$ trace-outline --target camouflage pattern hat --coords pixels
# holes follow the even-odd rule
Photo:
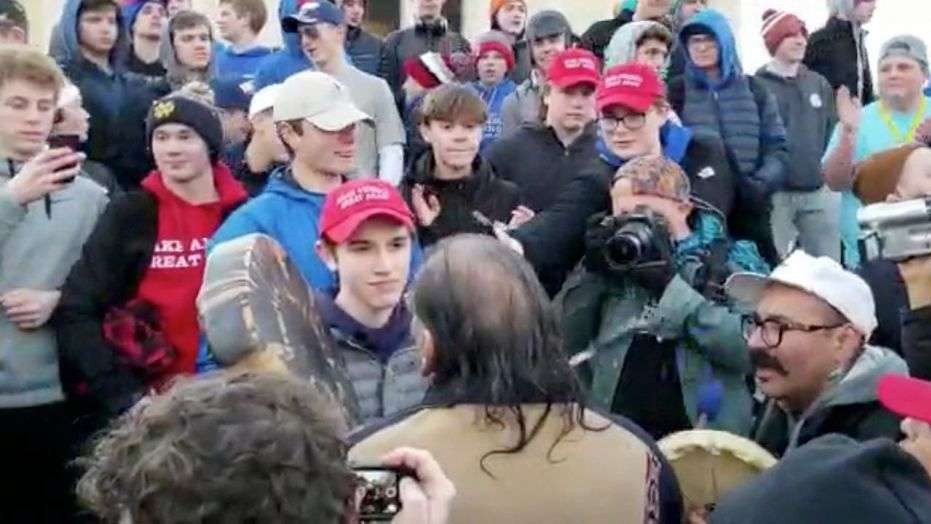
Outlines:
[[[662,156],[647,156],[633,159],[625,163],[616,173],[614,177],[614,183],[622,179],[630,180],[632,190],[635,194],[646,195],[653,195],[683,202],[689,202],[691,192],[690,183],[686,174],[678,164]]]

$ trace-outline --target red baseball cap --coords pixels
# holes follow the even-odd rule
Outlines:
[[[628,63],[615,66],[607,70],[598,87],[596,94],[596,101],[599,112],[608,106],[620,105],[638,112],[645,112],[655,102],[656,98],[664,93],[664,85],[657,75],[653,68],[643,64],[633,63]]]
[[[547,81],[563,89],[581,84],[589,84],[596,88],[601,78],[600,72],[601,66],[599,59],[588,50],[573,48],[559,53],[552,62],[546,73]]]
[[[323,206],[320,223],[320,235],[335,244],[341,244],[350,238],[364,221],[375,216],[382,216],[395,220],[411,230],[415,229],[412,213],[394,186],[381,180],[361,178],[345,183],[328,193]]]
[[[913,418],[924,422],[931,423],[931,382],[921,380],[902,375],[889,374],[882,377],[877,386],[877,395],[881,403],[889,410],[904,417]]]

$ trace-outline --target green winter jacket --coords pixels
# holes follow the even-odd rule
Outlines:
[[[722,232],[713,221],[704,221],[693,236],[676,246],[677,275],[671,280],[658,300],[633,281],[607,278],[595,272],[584,271],[567,283],[562,306],[565,344],[575,366],[586,362],[591,373],[590,402],[604,409],[610,409],[634,335],[648,333],[660,340],[677,340],[676,357],[685,408],[693,425],[699,421],[699,392],[704,385],[717,382],[723,389],[716,415],[709,420],[708,427],[746,436],[750,430],[752,399],[745,379],[751,370],[748,350],[741,333],[741,316],[724,305],[708,300],[692,286],[705,260],[708,236],[720,236]],[[726,268],[730,272],[747,270],[768,273],[768,269],[754,249],[743,242],[731,244]]]

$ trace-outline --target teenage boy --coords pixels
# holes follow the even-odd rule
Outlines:
[[[764,15],[763,40],[774,59],[758,71],[756,76],[776,98],[787,133],[790,166],[785,189],[774,193],[772,219],[773,239],[781,257],[787,256],[792,246],[796,245],[813,256],[827,256],[835,260],[840,261],[839,225],[840,195],[825,186],[821,168],[821,159],[836,121],[833,90],[825,78],[802,65],[807,45],[807,29],[801,19],[791,13],[770,10]]]
[[[528,22],[527,37],[531,51],[531,61],[533,68],[528,79],[519,85],[515,92],[507,97],[502,106],[502,137],[506,137],[514,133],[524,124],[536,125],[540,120],[541,89],[544,82],[546,73],[554,57],[570,47],[572,32],[568,21],[563,14],[557,11],[547,10],[535,14]]]
[[[874,86],[865,40],[868,33],[864,26],[870,22],[874,15],[877,4],[876,0],[830,0],[828,3],[829,17],[824,27],[814,32],[811,37],[804,61],[809,68],[825,77],[835,90],[842,86],[847,87],[848,91],[864,105],[874,102]]]
[[[159,94],[166,94],[179,89],[191,82],[209,82],[216,77],[216,66],[214,54],[214,38],[211,22],[205,15],[194,11],[181,11],[169,19],[165,32],[161,41],[160,56],[167,70],[166,81],[156,88]]]
[[[0,3],[0,44],[28,44],[28,20],[25,10],[18,0],[2,0]]]
[[[674,38],[672,33],[660,23],[651,21],[637,21],[625,25],[615,33],[604,53],[605,69],[626,63],[635,62],[650,65],[658,74],[662,75],[666,67],[668,58],[673,45]]]
[[[318,255],[337,277],[338,289],[333,293],[318,292],[315,302],[323,320],[345,360],[346,369],[360,407],[362,424],[377,417],[390,416],[420,402],[428,384],[420,372],[420,356],[411,334],[411,315],[402,299],[408,280],[412,250],[415,244],[413,215],[393,185],[372,179],[358,179],[339,186],[327,195],[320,220],[320,238],[315,245]]]
[[[128,3],[124,3],[122,14],[126,29],[131,40],[126,65],[126,70],[148,79],[156,80],[165,77],[166,71],[159,57],[159,51],[162,33],[167,19],[167,13],[164,0],[138,0]]]
[[[529,76],[532,69],[529,42],[525,39],[528,20],[528,8],[526,0],[491,0],[490,4],[491,30],[502,32],[506,37],[516,62],[509,74],[509,78],[517,84],[524,82]]]
[[[518,189],[512,183],[499,179],[488,164],[479,154],[479,145],[487,115],[485,104],[472,88],[457,84],[448,84],[436,88],[427,95],[422,106],[420,133],[431,148],[412,161],[399,189],[416,214],[419,238],[424,245],[429,245],[445,237],[461,233],[493,233],[488,221],[508,223],[519,204]]]
[[[252,233],[262,233],[276,240],[295,264],[310,287],[319,290],[332,288],[335,283],[333,275],[312,248],[319,236],[318,223],[326,194],[344,182],[353,168],[357,149],[356,128],[369,117],[356,107],[347,88],[329,75],[319,72],[302,72],[289,77],[281,86],[273,106],[273,116],[278,134],[290,156],[289,164],[273,174],[263,192],[231,215],[213,237],[211,246]]]
[[[0,462],[16,471],[15,482],[3,482],[3,520],[10,522],[69,522],[70,491],[65,468],[70,458],[70,420],[59,378],[58,351],[54,330],[47,322],[59,303],[60,287],[107,202],[105,191],[86,177],[78,176],[83,155],[65,148],[48,149],[46,142],[55,120],[57,101],[65,79],[56,64],[42,54],[19,45],[0,49],[0,160],[0,370]],[[36,504],[37,495],[43,503]]]
[[[504,34],[498,31],[491,31],[482,35],[477,39],[478,45],[476,63],[479,80],[472,84],[487,106],[488,112],[488,120],[485,126],[480,150],[483,154],[488,148],[501,134],[503,127],[501,115],[503,103],[506,97],[515,91],[517,86],[507,75],[515,67],[515,59],[511,48]]]
[[[397,30],[388,35],[383,46],[379,69],[379,76],[386,80],[394,93],[398,94],[403,83],[402,65],[407,58],[418,56],[426,52],[438,52],[456,58],[465,58],[471,55],[471,47],[468,41],[460,34],[450,30],[448,22],[442,15],[442,10],[447,0],[405,0],[414,4],[415,22],[413,27]]]
[[[545,111],[544,119],[538,126],[525,126],[509,137],[500,140],[489,149],[487,159],[499,176],[516,184],[520,190],[523,204],[536,213],[551,206],[568,182],[589,166],[596,154],[597,127],[594,123],[596,110],[595,91],[601,78],[599,61],[589,50],[571,49],[556,56],[547,73],[547,81],[543,88]]]
[[[268,15],[264,0],[220,0],[217,21],[218,34],[228,44],[217,49],[216,63],[217,73],[220,78],[231,78],[241,83],[248,83],[246,91],[250,93],[254,91],[252,84],[261,61],[271,53],[271,49],[258,44],[258,35],[267,22]]]
[[[288,163],[289,157],[278,135],[273,118],[273,109],[280,85],[274,84],[258,91],[253,97],[250,103],[248,116],[250,125],[252,131],[246,147],[244,161],[234,169],[234,174],[243,185],[251,196],[255,196],[263,190],[272,172],[281,166]]]
[[[227,166],[235,170],[242,164],[245,152],[246,143],[251,132],[251,127],[248,117],[248,113],[250,102],[250,96],[246,91],[248,87],[231,78],[212,81],[210,85],[214,98],[214,104],[220,115],[223,130],[224,144],[221,158]]]
[[[356,107],[368,115],[370,120],[356,127],[358,147],[356,158],[357,162],[349,177],[377,177],[397,184],[403,173],[403,149],[406,138],[404,128],[390,89],[384,80],[361,71],[346,61],[346,55],[343,45],[346,33],[346,26],[342,12],[330,2],[312,2],[303,5],[297,14],[284,20],[282,25],[285,32],[300,34],[302,49],[317,70],[332,76],[348,89]]]
[[[378,75],[379,64],[381,56],[383,42],[379,37],[364,30],[363,24],[368,6],[368,0],[336,0],[336,4],[342,9],[347,27],[345,42],[345,49],[355,67],[368,74]]]
[[[161,385],[175,376],[193,373],[199,334],[195,300],[203,278],[206,244],[227,214],[245,200],[246,193],[219,159],[222,142],[222,126],[214,109],[185,96],[173,95],[153,103],[145,125],[156,169],[140,183],[142,189],[117,196],[100,219],[65,284],[56,320],[64,378],[71,394],[88,412],[90,424],[101,423],[131,406],[147,388]],[[118,318],[130,318],[133,335],[122,334],[113,325]],[[162,345],[159,352],[153,350],[152,343]]]

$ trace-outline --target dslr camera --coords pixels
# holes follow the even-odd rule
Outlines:
[[[668,228],[663,218],[644,206],[632,213],[616,216],[610,215],[603,217],[597,226],[600,243],[600,257],[606,270],[619,274],[627,273],[636,268],[660,262],[666,263],[664,254],[659,247],[663,243],[669,243]]]
[[[866,261],[880,259],[899,261],[918,256],[925,256],[931,254],[931,197],[894,203],[878,203],[863,207],[858,212],[857,217],[861,232],[859,247],[862,258]]]

